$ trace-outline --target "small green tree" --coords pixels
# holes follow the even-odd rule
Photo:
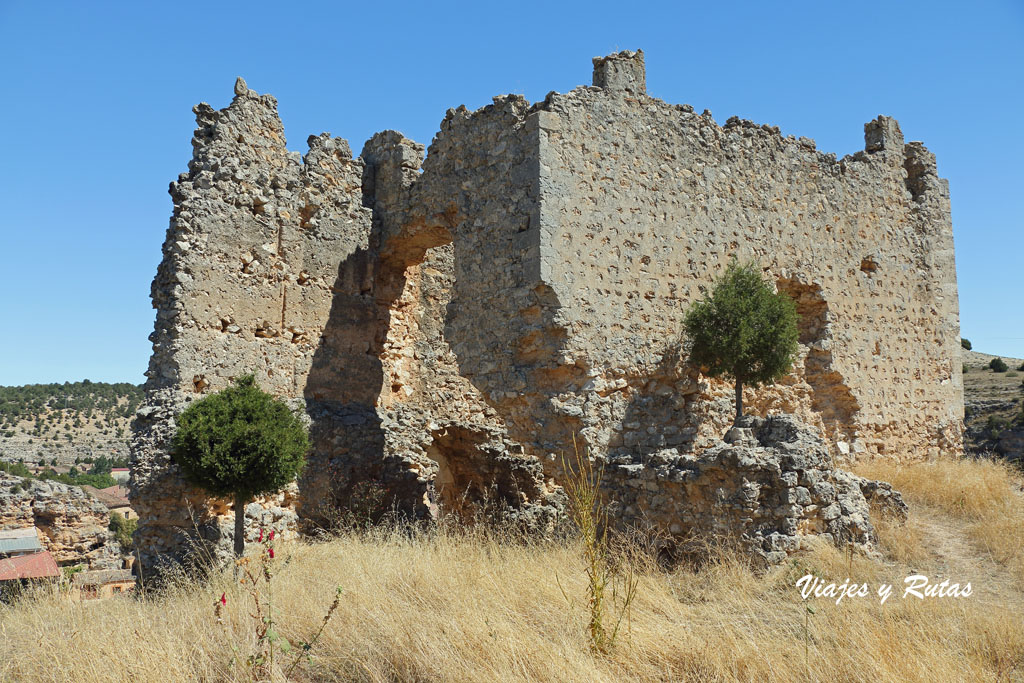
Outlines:
[[[131,550],[133,546],[133,535],[137,527],[137,519],[127,519],[120,513],[115,511],[111,513],[108,529],[113,532],[116,540],[121,546],[123,550]]]
[[[792,365],[798,342],[798,317],[794,301],[784,293],[776,293],[752,264],[739,265],[734,259],[707,297],[693,305],[684,317],[684,329],[688,340],[689,362],[711,377],[728,376],[735,380],[736,414],[735,424],[739,424],[743,414],[742,389],[744,384],[755,386],[772,383],[786,373]]]
[[[304,425],[285,403],[260,390],[251,374],[236,380],[232,386],[195,402],[177,417],[177,430],[171,442],[172,459],[181,469],[187,480],[215,496],[232,498],[234,502],[235,524],[234,552],[238,557],[244,553],[244,506],[255,497],[275,492],[294,480],[303,466],[310,443]]]
[[[965,338],[961,338],[961,345],[964,350],[970,350],[972,349],[972,345],[970,341],[969,340]]]
[[[96,458],[92,467],[88,473],[94,475],[110,474],[112,467],[111,461],[104,456]]]
[[[1001,358],[997,357],[991,360],[989,364],[989,368],[993,370],[994,372],[999,373],[1007,372],[1009,366]]]

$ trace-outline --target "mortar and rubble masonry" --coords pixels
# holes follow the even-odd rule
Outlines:
[[[282,494],[246,506],[248,536],[263,525],[290,534],[378,491],[385,507],[423,518],[446,508],[464,514],[488,507],[542,533],[564,512],[561,458],[575,435],[586,453],[608,464],[606,484],[618,522],[644,520],[677,535],[731,528],[771,560],[799,545],[801,535],[830,534],[868,545],[872,534],[861,503],[878,490],[822,463],[866,457],[919,458],[962,452],[963,403],[958,304],[948,186],[936,173],[935,157],[919,142],[906,143],[896,121],[883,115],[865,125],[865,149],[843,159],[818,151],[810,138],[783,137],[776,127],[733,118],[720,127],[710,114],[648,96],[642,51],[594,59],[592,84],[531,104],[519,95],[499,96],[480,110],[448,109],[428,150],[394,131],[377,133],[354,156],[348,142],[326,133],[309,137],[306,154],[288,151],[276,101],[237,80],[233,102],[223,110],[197,105],[192,162],[169,187],[174,207],[151,297],[157,314],[145,401],[134,423],[130,499],[140,517],[136,543],[144,567],[183,560],[198,539],[220,557],[231,554],[232,507],[186,485],[166,451],[176,415],[191,401],[226,387],[232,378],[254,372],[261,387],[286,400],[308,420],[313,448],[303,476]],[[680,333],[683,314],[733,257],[758,263],[771,283],[794,298],[801,318],[799,354],[793,370],[776,385],[743,393],[751,415],[793,415],[784,439],[759,427],[738,441],[722,443],[733,415],[731,385],[705,378],[688,366]],[[792,442],[810,449],[797,457]]]

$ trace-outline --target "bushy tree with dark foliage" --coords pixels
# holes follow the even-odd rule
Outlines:
[[[304,464],[309,445],[306,429],[301,421],[284,402],[261,390],[251,374],[238,379],[229,387],[193,403],[177,417],[177,429],[171,444],[172,459],[181,469],[188,481],[215,496],[233,498],[235,521],[234,551],[237,556],[244,554],[244,523],[245,505],[255,497],[276,492],[296,478]]]
[[[772,383],[790,370],[797,349],[798,337],[798,316],[794,301],[784,293],[774,291],[753,264],[740,265],[733,259],[722,277],[716,281],[710,293],[690,308],[684,319],[690,363],[711,377],[726,376],[735,380],[736,414],[735,424],[739,424],[743,414],[742,389],[745,384],[756,386]]]

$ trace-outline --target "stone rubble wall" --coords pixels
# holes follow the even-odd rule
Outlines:
[[[464,470],[460,457],[479,463],[477,447],[486,444],[506,482],[518,490],[496,492],[482,478],[458,484],[475,488],[468,499],[476,506],[497,501],[531,524],[550,525],[557,496],[516,445],[504,438],[501,419],[460,371],[444,335],[456,274],[456,255],[449,227],[453,214],[444,174],[457,167],[464,178],[477,177],[480,170],[458,160],[429,175],[444,180],[423,192],[430,202],[411,199],[412,185],[419,182],[423,148],[392,131],[379,133],[354,160],[345,141],[325,135],[309,138],[310,150],[304,158],[288,152],[274,98],[254,94],[240,79],[232,105],[218,112],[204,103],[195,108],[198,126],[190,170],[170,186],[175,208],[153,292],[157,321],[145,403],[134,424],[131,498],[141,517],[137,536],[144,568],[181,561],[201,544],[214,558],[229,556],[234,515],[229,502],[214,500],[184,483],[166,450],[176,415],[194,399],[226,387],[232,378],[252,371],[261,387],[289,401],[309,419],[313,449],[296,487],[247,507],[247,538],[254,538],[262,524],[290,534],[298,528],[298,512],[312,527],[329,522],[338,506],[350,505],[361,481],[379,482],[382,507],[421,517],[431,514],[443,494],[432,484],[439,467]],[[471,127],[440,138],[434,146],[466,147],[479,130]],[[493,191],[501,180],[504,167],[491,170]],[[503,113],[488,128],[503,133]],[[539,500],[536,514],[516,510]]]
[[[622,53],[595,62],[594,85],[545,100],[541,245],[543,278],[556,292],[568,334],[564,352],[586,369],[587,385],[567,388],[557,400],[583,411],[584,435],[594,449],[638,455],[666,448],[697,452],[719,438],[729,421],[731,397],[718,382],[704,385],[682,364],[681,317],[732,258],[758,262],[769,279],[796,299],[801,318],[801,351],[796,370],[775,388],[749,391],[744,400],[756,413],[791,412],[824,430],[835,455],[864,454],[912,458],[962,450],[962,376],[955,362],[959,323],[947,184],[935,175],[935,158],[919,143],[906,144],[895,120],[882,117],[865,125],[866,150],[840,160],[816,150],[812,140],[781,137],[778,129],[732,118],[724,126],[684,105],[670,105],[645,94],[642,53]]]
[[[264,389],[290,400],[301,410],[308,390],[312,399],[320,399],[320,339],[336,300],[335,289],[360,292],[363,281],[339,280],[339,263],[366,260],[371,221],[370,211],[362,206],[363,161],[353,158],[347,142],[326,135],[309,137],[306,156],[288,152],[274,97],[253,93],[240,78],[230,107],[218,111],[204,103],[194,108],[197,122],[189,170],[169,187],[175,207],[152,292],[157,318],[147,384],[147,400],[137,415],[132,445],[133,463],[130,497],[141,518],[136,539],[146,567],[181,558],[201,539],[222,555],[230,546],[231,522],[226,503],[212,500],[183,482],[165,449],[173,430],[173,417],[193,399],[228,386],[232,378],[253,372]],[[285,531],[294,526],[295,489],[256,504],[267,511],[253,517],[253,527],[268,522]],[[358,268],[350,268],[343,276],[360,275]]]
[[[655,522],[679,541],[676,553],[695,545],[698,552],[707,540],[716,537],[735,541],[768,564],[776,564],[791,553],[805,548],[813,537],[844,547],[851,544],[871,553],[878,540],[870,518],[870,503],[899,519],[906,520],[907,508],[900,495],[886,483],[868,480],[835,468],[823,439],[814,431],[789,414],[765,418],[747,417],[742,427],[731,428],[724,440],[695,456],[657,454],[644,463],[634,463],[627,456],[611,456],[604,479],[616,502],[614,514],[624,522],[642,526]]]
[[[312,135],[306,156],[288,151],[274,98],[252,92],[240,78],[230,107],[198,106],[193,161],[170,189],[175,207],[152,295],[157,314],[146,401],[134,425],[132,498],[141,518],[137,539],[146,566],[182,559],[197,536],[223,556],[231,546],[231,507],[185,485],[165,450],[175,415],[191,401],[251,371],[262,387],[287,400],[309,420],[313,445],[308,466],[294,488],[253,505],[248,535],[261,523],[292,531],[299,521],[319,525],[374,485],[388,507],[421,518],[454,508],[468,516],[497,504],[507,516],[547,529],[562,510],[560,453],[570,450],[574,433],[592,456],[645,471],[642,490],[625,485],[633,505],[667,528],[677,523],[683,492],[650,472],[648,463],[697,457],[718,444],[732,414],[730,388],[689,369],[679,334],[683,313],[733,257],[758,260],[777,287],[795,297],[802,319],[800,356],[793,371],[775,387],[749,391],[744,400],[754,414],[790,412],[822,433],[829,457],[918,457],[962,450],[962,376],[956,369],[959,327],[947,185],[936,176],[934,156],[918,143],[904,144],[897,122],[882,116],[865,127],[866,150],[841,160],[815,150],[813,140],[781,137],[777,129],[731,118],[724,127],[686,105],[670,105],[646,95],[643,53],[624,52],[595,60],[593,84],[531,105],[519,95],[502,96],[477,111],[450,109],[428,151],[394,131],[378,132],[355,158],[345,140]]]

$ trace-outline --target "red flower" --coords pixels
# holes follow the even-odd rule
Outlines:
[[[269,540],[272,541],[274,540],[275,531],[272,529],[269,533]]]
[[[222,593],[222,595],[220,599],[220,603],[223,605],[226,605],[226,593]]]
[[[269,556],[272,560],[274,557],[274,549],[272,548],[268,548]]]
[[[261,527],[259,531],[259,535],[258,542],[262,542],[263,541],[264,531],[262,527]]]

